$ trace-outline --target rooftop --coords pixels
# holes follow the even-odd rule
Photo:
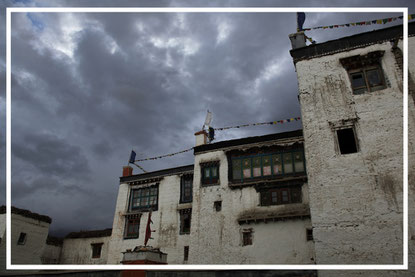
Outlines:
[[[231,140],[223,141],[215,143],[207,144],[198,146],[194,148],[194,153],[195,155],[199,153],[230,147],[260,143],[272,141],[280,139],[294,138],[303,136],[302,130],[301,129],[293,131],[278,133],[261,136],[257,136]],[[166,169],[150,172],[133,175],[124,177],[120,177],[120,182],[133,182],[148,179],[154,179],[156,182],[160,177],[177,174],[186,173],[194,170],[194,165],[187,165],[178,167]]]
[[[11,211],[13,214],[17,214],[25,217],[34,219],[45,222],[50,224],[52,221],[52,220],[49,216],[37,214],[38,213],[34,213],[28,210],[16,208],[17,207],[12,206],[11,209]],[[0,214],[5,214],[6,212],[6,205],[5,207],[4,205],[0,207]]]
[[[313,44],[308,46],[290,50],[290,53],[293,58],[295,63],[302,60],[336,53],[356,48],[365,47],[374,44],[386,42],[393,40],[397,38],[402,38],[403,34],[403,25],[398,25],[392,27],[366,32],[329,41],[323,43]],[[408,24],[408,36],[412,36],[415,35],[415,21]]]
[[[69,233],[65,238],[85,238],[104,237],[111,236],[112,232],[112,229],[110,228],[102,230],[93,230],[87,231],[73,232]]]
[[[272,141],[282,139],[292,138],[297,137],[303,137],[302,129],[293,131],[278,133],[260,136],[249,137],[245,138],[223,141],[215,143],[201,145],[194,148],[194,153],[195,155],[199,153],[208,151],[217,150],[225,148],[244,145]]]

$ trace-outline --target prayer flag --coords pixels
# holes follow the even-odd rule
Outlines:
[[[130,156],[129,163],[134,163],[136,155],[136,152],[132,150]]]
[[[303,12],[297,12],[297,29],[298,31],[302,31],[303,29],[303,25],[305,21],[305,13]]]

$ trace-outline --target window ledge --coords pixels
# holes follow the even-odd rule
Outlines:
[[[177,209],[177,210],[190,209],[192,208],[192,204],[191,202],[189,203],[179,203]]]
[[[304,174],[301,174],[301,176],[289,176],[281,178],[265,179],[260,179],[244,182],[235,182],[229,181],[229,186],[231,189],[234,188],[240,188],[250,186],[265,186],[273,184],[277,185],[280,184],[284,183],[284,185],[291,182],[300,181],[307,182],[307,177],[304,172]]]
[[[271,209],[267,206],[267,210],[261,210],[263,207],[243,213],[238,219],[238,222],[240,225],[245,224],[265,222],[265,223],[270,222],[290,220],[297,219],[303,219],[310,218],[309,206],[305,204],[287,204],[285,205],[280,205]]]

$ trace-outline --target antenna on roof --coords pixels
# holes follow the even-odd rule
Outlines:
[[[203,131],[205,128],[206,125],[209,129],[210,125],[210,124],[212,120],[212,113],[208,110],[207,109],[207,113],[204,124],[202,128]]]

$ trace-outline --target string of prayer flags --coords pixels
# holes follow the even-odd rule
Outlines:
[[[281,120],[268,122],[256,123],[247,124],[232,126],[218,128],[214,128],[214,130],[218,130],[218,131],[231,129],[236,128],[240,128],[253,126],[266,125],[272,125],[281,124],[289,122],[298,121],[302,119],[299,117],[295,117],[293,118],[285,119]]]
[[[191,148],[177,152],[169,154],[153,157],[149,158],[145,158],[136,160],[134,161],[137,162],[151,160],[155,160],[167,157],[169,157],[179,154],[187,152],[193,150],[194,147]]]
[[[321,26],[309,28],[303,28],[303,31],[308,31],[318,29],[330,29],[342,27],[359,26],[363,26],[375,24],[386,24],[399,19],[402,20],[404,16],[399,16],[397,17],[392,17],[388,18],[365,21],[349,23],[336,25]],[[408,15],[408,20],[412,20],[415,19],[415,14],[412,14]]]
[[[257,123],[245,124],[241,125],[233,126],[218,128],[211,128],[209,129],[218,130],[225,130],[235,128],[239,128],[252,126],[267,125],[271,125],[282,124],[284,123],[298,121],[302,119],[299,117],[292,117],[294,118],[290,118],[276,121]],[[177,152],[159,156],[134,160],[136,154],[133,150],[130,157],[130,163],[137,165],[133,162],[139,162],[144,161],[161,159],[162,158],[174,156],[183,153],[188,152],[194,149],[194,147],[191,147],[191,148]],[[145,170],[141,168],[143,171]]]

